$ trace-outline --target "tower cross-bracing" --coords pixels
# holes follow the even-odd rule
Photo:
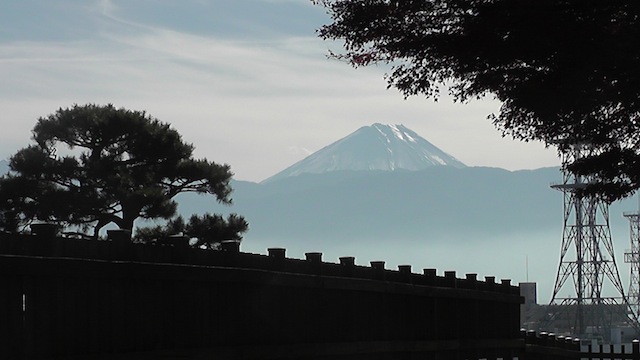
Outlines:
[[[640,206],[638,212],[625,212],[623,215],[629,220],[630,226],[630,249],[625,254],[625,263],[630,263],[630,280],[628,294],[627,298],[632,309],[637,318],[640,308],[640,231]]]
[[[582,157],[593,154],[591,148],[585,145],[575,145],[571,150],[563,154],[563,182],[551,187],[562,191],[564,195],[564,227],[559,264],[551,301],[552,316],[551,322],[557,327],[565,329],[573,335],[583,338],[595,338],[610,339],[612,324],[626,321],[628,325],[633,321],[630,317],[628,304],[618,272],[610,230],[608,203],[596,195],[584,191],[588,185],[594,183],[596,179],[579,175],[568,171],[566,165]]]

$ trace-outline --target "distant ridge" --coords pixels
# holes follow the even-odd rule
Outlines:
[[[364,126],[347,136],[321,149],[302,160],[280,172],[262,181],[264,183],[306,173],[316,174],[342,170],[359,171],[371,170],[384,171],[395,171],[399,170],[412,171],[418,171],[433,166],[449,166],[462,169],[466,165],[437,147],[413,131],[402,125],[387,125],[376,123],[370,126]]]

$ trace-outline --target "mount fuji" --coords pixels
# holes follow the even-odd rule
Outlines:
[[[261,183],[265,183],[306,173],[317,174],[343,170],[356,171],[374,170],[383,171],[395,171],[399,170],[412,171],[418,171],[434,166],[449,166],[463,169],[466,165],[437,147],[413,131],[402,125],[387,125],[376,123],[370,126],[364,126],[347,136],[325,147],[278,173],[266,179]]]

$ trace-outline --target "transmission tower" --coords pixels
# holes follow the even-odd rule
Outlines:
[[[608,204],[597,196],[588,194],[583,191],[589,183],[594,183],[595,179],[578,175],[568,171],[566,165],[578,159],[593,154],[592,149],[584,145],[576,145],[562,156],[563,170],[563,183],[551,186],[564,193],[564,228],[558,269],[550,307],[551,317],[550,321],[558,331],[562,330],[580,338],[598,338],[606,341],[610,339],[612,325],[622,323],[631,324],[628,302],[625,297],[615,259],[609,224]]]
[[[625,263],[630,263],[630,280],[628,294],[628,300],[631,308],[636,317],[637,317],[640,310],[640,231],[640,196],[639,198],[639,206],[637,212],[625,212],[623,215],[629,220],[630,226],[630,249],[625,254]]]

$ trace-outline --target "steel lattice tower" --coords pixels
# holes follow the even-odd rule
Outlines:
[[[631,248],[625,254],[625,263],[630,263],[630,280],[628,294],[628,300],[632,310],[636,317],[637,317],[640,310],[640,232],[640,204],[638,212],[633,213],[631,212],[622,214],[629,220],[630,226],[630,242]]]
[[[629,308],[617,268],[609,224],[608,203],[594,195],[585,194],[582,190],[595,179],[574,174],[568,171],[566,165],[582,157],[593,154],[588,146],[577,145],[563,155],[563,183],[551,187],[562,191],[564,195],[564,228],[558,270],[550,306],[552,323],[576,336],[583,338],[600,338],[608,340],[611,334],[610,330],[613,322],[625,321],[629,324]],[[572,281],[573,287],[568,286]]]

